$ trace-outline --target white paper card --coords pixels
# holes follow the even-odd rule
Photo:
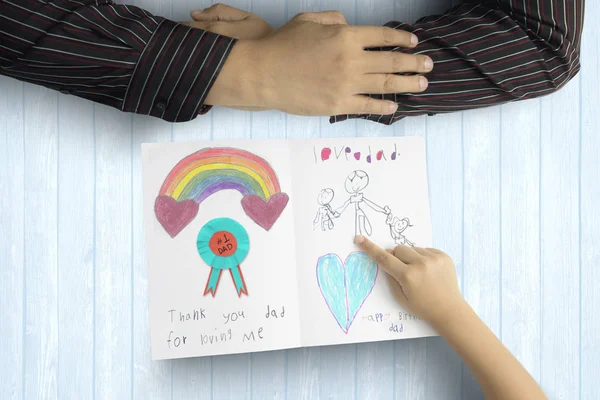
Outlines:
[[[151,338],[153,360],[262,351],[307,346],[375,341],[430,336],[436,334],[426,323],[404,311],[393,298],[384,272],[353,245],[354,234],[364,234],[385,248],[401,244],[431,247],[431,227],[429,210],[424,141],[420,138],[361,138],[276,141],[216,141],[200,143],[143,144],[144,210],[147,251]]]

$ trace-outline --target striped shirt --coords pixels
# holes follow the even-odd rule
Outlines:
[[[111,106],[127,112],[151,115],[172,122],[190,120],[209,109],[203,103],[234,43],[233,39],[182,25],[151,14],[137,7],[115,4],[109,0],[0,0],[0,73],[24,81],[45,86]]]
[[[407,116],[443,113],[479,108],[518,100],[534,98],[555,92],[577,74],[580,68],[580,46],[584,15],[585,0],[482,0],[469,1],[454,7],[442,15],[422,18],[414,24],[391,22],[385,26],[412,32],[419,37],[420,42],[416,48],[408,50],[403,48],[383,49],[430,56],[434,62],[434,70],[425,76],[429,79],[429,88],[424,93],[380,95],[370,95],[375,98],[395,101],[400,106],[394,115],[345,115],[330,118],[332,123],[350,118],[359,118],[390,124]]]
[[[152,115],[172,122],[187,121],[208,110],[203,102],[234,43],[233,39],[183,26],[132,6],[116,5],[111,0],[0,0],[0,73],[106,104],[125,111]],[[380,95],[370,95],[395,101],[400,105],[394,116],[366,115],[344,115],[331,118],[332,123],[354,117],[390,124],[406,116],[442,113],[477,108],[545,95],[558,90],[580,70],[579,55],[585,0],[482,0],[464,2],[439,16],[424,17],[414,24],[391,22],[386,26],[413,32],[421,39],[416,49],[377,49],[429,55],[434,61],[434,71],[428,74],[429,86],[424,93]]]

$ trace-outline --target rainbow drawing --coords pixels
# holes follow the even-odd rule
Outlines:
[[[266,230],[271,228],[283,211],[289,200],[287,194],[281,192],[280,183],[274,170],[266,160],[246,150],[231,148],[207,148],[189,155],[176,164],[167,176],[161,187],[159,194],[155,202],[155,211],[158,221],[173,238],[194,219],[201,203],[213,194],[223,190],[236,190],[243,196],[241,202],[244,211],[253,221]]]

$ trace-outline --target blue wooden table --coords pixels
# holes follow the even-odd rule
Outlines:
[[[123,114],[103,106],[5,78],[0,78],[0,399],[264,399],[470,399],[483,397],[475,381],[453,351],[439,338],[282,351],[244,355],[157,362],[150,361],[146,268],[142,217],[141,142],[249,138],[291,138],[418,135],[426,138],[435,246],[445,249],[455,260],[463,292],[468,301],[539,382],[551,399],[600,399],[600,387],[600,149],[600,2],[588,0],[582,52],[582,72],[557,94],[544,98],[472,112],[406,119],[388,128],[360,120],[330,125],[326,118],[296,117],[273,112],[255,114],[218,109],[190,123],[173,125],[154,119]],[[230,4],[253,11],[278,26],[298,12],[340,9],[351,23],[380,24],[389,19],[408,20],[447,9],[452,0],[238,0]],[[133,3],[163,16],[185,21],[189,9],[209,6],[207,0],[138,0]]]

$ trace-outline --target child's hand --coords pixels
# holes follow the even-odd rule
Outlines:
[[[386,222],[387,225],[391,225],[393,220],[393,216],[391,212],[391,211],[387,213]]]
[[[420,317],[435,326],[445,323],[451,316],[452,312],[466,305],[458,286],[454,264],[448,255],[439,250],[428,248],[421,248],[405,246],[398,246],[393,250],[386,251],[362,236],[355,237],[355,243],[374,260],[389,275],[391,286],[396,298],[404,308],[412,314]]]

